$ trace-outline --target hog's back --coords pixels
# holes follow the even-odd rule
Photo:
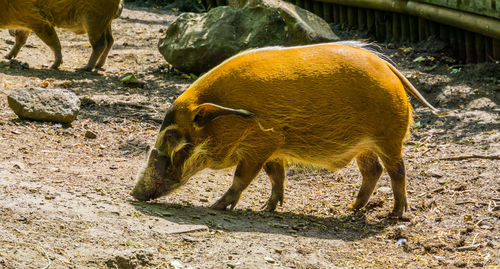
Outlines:
[[[407,133],[411,115],[411,110],[403,84],[389,68],[387,63],[368,50],[342,45],[325,44],[291,48],[260,49],[243,53],[228,60],[212,70],[198,80],[176,101],[193,104],[212,103],[238,109],[245,109],[254,113],[264,129],[272,128],[274,135],[281,137],[282,144],[276,154],[284,155],[307,162],[317,163],[336,155],[339,159],[349,159],[362,150],[375,147],[385,141],[402,141]],[[218,124],[227,124],[226,128],[217,128],[228,130],[233,123],[221,120]]]
[[[18,0],[12,1],[4,0],[0,0],[0,28],[21,29],[25,29],[29,30],[38,25],[40,21],[48,22],[54,26],[74,31],[77,33],[83,33],[89,31],[85,27],[84,23],[89,19],[99,20],[103,23],[108,23],[115,16],[118,11],[121,0],[88,0],[84,1],[78,0]]]

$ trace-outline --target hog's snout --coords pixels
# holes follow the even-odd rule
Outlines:
[[[147,201],[158,197],[162,195],[163,189],[165,184],[166,174],[166,167],[169,161],[167,157],[160,154],[157,149],[153,148],[150,152],[145,166],[141,170],[138,175],[136,185],[131,193],[133,197],[140,201]]]

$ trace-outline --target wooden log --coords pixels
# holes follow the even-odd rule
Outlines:
[[[400,41],[401,39],[401,32],[400,15],[396,13],[392,13],[392,40],[395,41]]]
[[[340,21],[341,29],[346,29],[347,23],[347,7],[345,6],[340,6]]]
[[[444,41],[448,41],[449,29],[450,27],[446,25],[442,24],[440,24],[439,27],[439,39]]]
[[[385,19],[386,17],[385,24],[386,28],[385,29],[385,40],[389,42],[393,41],[393,36],[392,21],[392,17],[390,13],[385,13]]]
[[[483,36],[479,34],[475,34],[474,36],[475,42],[475,55],[476,53],[477,62],[484,62],[486,61],[485,52],[485,41],[484,36]]]
[[[383,16],[383,12],[381,11],[376,10],[375,12],[374,10],[375,20],[375,36],[377,40],[382,41],[385,39],[385,25]]]
[[[304,10],[305,9],[309,11],[313,11],[313,4],[312,0],[305,0],[304,6]]]
[[[401,41],[406,42],[408,42],[410,39],[409,34],[410,30],[409,23],[409,16],[405,14],[401,14],[400,16],[401,32]]]
[[[448,32],[448,43],[449,43],[451,48],[453,51],[457,51],[458,49],[458,40],[457,29],[452,27],[449,27]]]
[[[357,16],[356,9],[352,7],[351,7],[347,7],[347,25],[348,29],[355,29],[357,25],[357,21],[356,14]]]
[[[412,0],[403,1],[385,0],[320,0],[322,1],[331,3],[342,4],[348,3],[350,6],[375,9],[380,10],[393,12],[404,13],[420,17],[437,22],[460,28],[492,37],[496,39],[500,39],[500,20],[492,17],[484,16],[458,10],[451,9],[425,3],[420,0],[416,1]],[[473,2],[469,0],[465,2]],[[496,2],[499,0],[492,0]]]
[[[418,17],[418,40],[421,41],[425,40],[427,36],[426,35],[426,20],[420,17]]]
[[[333,15],[333,19],[334,23],[339,24],[340,24],[340,6],[336,4],[334,4],[333,6],[332,4]]]
[[[435,38],[439,37],[439,24],[436,23],[432,21],[428,21],[428,35],[431,37]]]
[[[323,2],[323,18],[324,18],[326,22],[330,23],[333,22],[332,7],[332,5],[328,3]]]
[[[413,43],[417,42],[419,37],[418,25],[418,21],[417,17],[413,16],[409,16],[409,24],[410,32],[409,30],[410,41]]]
[[[493,53],[492,53],[494,61],[495,60],[500,60],[500,39],[493,39],[492,42],[492,49]]]
[[[366,9],[360,8],[358,8],[357,11],[357,28],[360,30],[364,30],[366,27],[367,22],[366,13]]]
[[[313,1],[313,13],[320,17],[324,16],[323,15],[323,7],[322,3],[317,1]]]
[[[366,12],[366,20],[367,32],[370,34],[375,34],[375,23],[374,10],[370,9],[367,9]]]
[[[493,42],[492,38],[488,37],[485,37],[485,61],[489,62],[494,60],[493,55]]]
[[[207,8],[210,9],[216,7],[216,0],[206,0]]]
[[[474,44],[474,35],[472,32],[466,31],[465,34],[465,43],[466,59],[466,63],[474,63],[476,62]]]
[[[458,58],[460,62],[461,63],[465,62],[466,58],[465,39],[465,35],[464,31],[458,30],[456,31],[457,37],[458,56]]]

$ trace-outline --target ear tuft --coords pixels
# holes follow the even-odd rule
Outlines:
[[[255,117],[257,116],[253,113],[243,109],[234,109],[225,107],[210,103],[204,103],[199,106],[195,111],[196,111],[193,121],[199,128],[204,126],[219,116],[231,114],[240,116],[245,117]]]

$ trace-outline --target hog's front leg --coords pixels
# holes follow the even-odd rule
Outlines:
[[[212,209],[225,210],[229,205],[232,211],[238,201],[243,190],[245,190],[251,182],[258,174],[262,167],[263,163],[243,160],[237,166],[233,180],[232,186],[228,190],[218,201],[211,206]]]

